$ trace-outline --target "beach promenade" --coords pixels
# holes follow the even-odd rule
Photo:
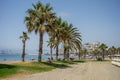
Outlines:
[[[3,80],[120,80],[120,67],[115,66],[110,63],[112,62],[88,62],[84,63],[80,63],[72,65],[69,66],[71,67],[63,68],[58,68],[48,72],[38,73],[30,75],[26,75],[22,76],[24,75],[21,76],[21,75],[9,77],[10,78],[2,79]]]

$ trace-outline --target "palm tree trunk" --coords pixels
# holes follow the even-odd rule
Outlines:
[[[104,55],[105,51],[103,51],[102,55],[103,61],[104,59]]]
[[[112,59],[112,55],[110,51],[110,59]]]
[[[64,46],[64,61],[66,58],[66,48]]]
[[[51,60],[53,60],[52,53],[52,43],[50,46],[50,54]]]
[[[97,55],[95,56],[96,60],[98,59]]]
[[[58,45],[57,43],[56,50],[56,60],[58,60]]]
[[[86,59],[86,51],[84,54],[84,59]]]
[[[81,56],[80,52],[79,51],[78,56],[79,61]]]
[[[67,60],[69,60],[69,48],[67,51]]]
[[[42,53],[43,41],[43,34],[44,33],[40,32],[40,36],[39,41],[40,39],[39,46],[39,51],[38,58],[38,62],[41,62],[42,57]]]
[[[24,61],[25,53],[25,41],[23,41],[23,45],[22,56],[22,60],[24,63],[25,59]]]
[[[104,59],[104,52],[103,54],[103,61]]]
[[[63,60],[67,59],[66,58],[66,50],[65,43],[65,39],[64,42],[64,49],[63,56]]]

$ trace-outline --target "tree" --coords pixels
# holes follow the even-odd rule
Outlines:
[[[49,47],[50,45],[50,59],[52,60],[53,59],[52,54],[52,49],[54,46],[54,42],[55,42],[53,38],[50,38],[48,42],[47,40],[48,44]]]
[[[113,46],[108,49],[108,50],[110,57],[111,60],[112,58],[117,51],[117,49]]]
[[[78,58],[81,59],[83,55],[83,49],[80,49],[79,51]]]
[[[81,36],[77,29],[78,28],[74,28],[71,23],[70,25],[65,21],[64,21],[60,18],[56,17],[56,18],[52,26],[54,27],[51,27],[55,29],[47,29],[50,30],[50,34],[53,36],[51,36],[54,40],[54,45],[56,49],[56,60],[58,60],[58,55],[59,45],[62,41],[64,48],[64,59],[68,58],[67,57],[66,55],[70,56],[69,55],[69,50],[73,48],[73,46],[75,50],[75,48],[79,50],[81,47],[81,37],[80,39]]]
[[[83,56],[81,57],[85,59],[86,57],[87,49],[83,48],[84,49],[80,49],[80,54]]]
[[[67,45],[67,41],[66,43],[67,39],[66,41],[68,35],[69,33],[68,34],[69,30],[68,23],[65,21],[63,21],[62,25],[63,29],[62,27],[62,33],[65,35],[62,35],[62,40],[64,49],[63,56],[64,61],[67,57],[66,55],[68,47]]]
[[[86,59],[87,49],[83,49],[84,59]]]
[[[53,24],[54,28],[53,34],[54,33],[52,36],[52,37],[54,40],[54,46],[56,49],[56,60],[58,60],[58,55],[59,45],[61,41],[61,36],[63,35],[62,32],[62,25],[61,27],[62,23],[62,19],[61,18],[57,18],[57,16]]]
[[[120,47],[117,48],[117,53],[120,54]]]
[[[51,18],[53,18],[54,14],[52,11],[53,9],[48,2],[46,5],[43,5],[40,1],[38,2],[37,3],[32,5],[33,7],[33,9],[29,9],[27,10],[28,16],[25,17],[25,22],[29,33],[30,32],[35,31],[36,34],[39,33],[39,49],[38,62],[41,62],[43,49],[43,36],[46,31],[46,26],[47,28],[50,22]]]
[[[29,38],[26,32],[23,32],[22,36],[20,36],[20,39],[22,39],[23,46],[22,53],[22,60],[24,63],[25,59],[24,61],[25,53],[25,44],[27,40],[28,38],[29,40]]]
[[[71,24],[69,24],[66,22],[63,23],[63,27],[62,34],[63,32],[62,38],[64,46],[64,60],[65,58],[69,59],[69,51],[73,49],[75,49],[77,53],[79,53],[79,51],[81,48],[81,34],[79,33],[77,28],[73,27],[73,25]],[[66,58],[65,56],[66,54]],[[79,56],[80,55],[78,55],[78,56]]]
[[[97,49],[96,49],[92,51],[94,55],[96,58],[97,60],[99,57],[99,53],[101,52]]]
[[[107,47],[106,44],[102,43],[99,47],[102,52],[102,58],[104,61],[104,57],[106,50]]]
[[[49,41],[46,42],[48,42],[48,46],[50,46],[50,53],[51,61],[53,59],[52,54],[52,48],[54,47],[55,43],[55,35],[54,37],[55,33],[55,28],[57,27],[53,24],[55,24],[55,21],[57,17],[54,15],[53,18],[50,18],[48,28],[47,26],[46,30],[49,36]]]

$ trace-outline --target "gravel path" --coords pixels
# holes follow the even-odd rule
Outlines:
[[[19,76],[6,79],[3,80],[120,80],[120,67],[117,67],[113,65],[109,62],[85,62],[87,63],[82,63],[71,65],[71,66],[67,68],[64,68],[60,69],[62,68],[57,69],[47,72],[40,73],[24,76]]]

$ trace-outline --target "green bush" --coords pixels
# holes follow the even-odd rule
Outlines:
[[[96,59],[98,60],[96,61],[102,61],[102,58],[100,57]]]

